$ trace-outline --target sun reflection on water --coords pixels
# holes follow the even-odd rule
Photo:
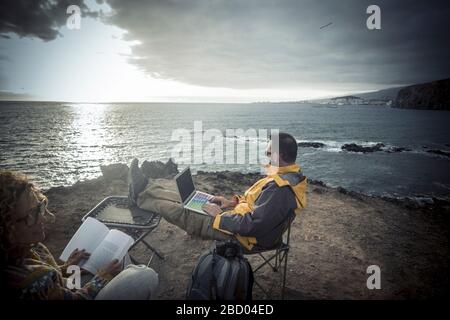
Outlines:
[[[109,104],[75,104],[71,106],[73,114],[73,121],[71,125],[71,130],[72,134],[67,144],[67,148],[71,155],[72,159],[75,159],[78,164],[77,170],[81,176],[90,176],[89,172],[92,172],[92,167],[98,167],[98,163],[107,157],[106,156],[104,147],[107,143],[106,139],[108,135],[106,130],[107,126],[106,116]],[[98,172],[98,168],[94,171]]]

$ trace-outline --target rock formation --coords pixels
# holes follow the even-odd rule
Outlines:
[[[409,86],[404,88],[399,91],[395,100],[394,99],[393,107],[399,108],[414,109],[448,110],[450,110],[450,78],[448,79],[440,80],[427,83]]]

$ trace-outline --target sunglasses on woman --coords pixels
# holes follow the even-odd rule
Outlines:
[[[39,216],[44,217],[45,217],[47,210],[47,199],[42,199],[44,200],[40,201],[36,208],[31,209],[27,216],[20,218],[15,221],[20,222],[25,222],[26,225],[31,227],[35,225],[38,221],[39,220]]]

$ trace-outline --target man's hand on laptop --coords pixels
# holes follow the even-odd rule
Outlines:
[[[221,213],[222,213],[222,209],[216,204],[212,203],[205,203],[202,207],[203,211],[204,211],[208,214],[214,217],[215,216]]]
[[[215,196],[209,201],[216,204],[220,206],[221,209],[228,209],[233,208],[236,206],[236,202],[233,200],[229,200],[222,196]]]

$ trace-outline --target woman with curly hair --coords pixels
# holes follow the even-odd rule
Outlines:
[[[46,247],[41,243],[45,237],[45,223],[54,217],[47,209],[48,200],[33,183],[29,182],[26,176],[22,174],[8,171],[0,171],[0,263],[2,279],[2,287],[7,289],[9,298],[28,299],[120,299],[125,297],[139,299],[149,298],[156,287],[158,280],[158,276],[151,268],[132,266],[120,272],[123,266],[119,261],[114,260],[103,268],[86,283],[81,289],[73,290],[66,287],[67,266],[75,265],[90,256],[85,250],[75,250],[64,265],[59,265]]]

